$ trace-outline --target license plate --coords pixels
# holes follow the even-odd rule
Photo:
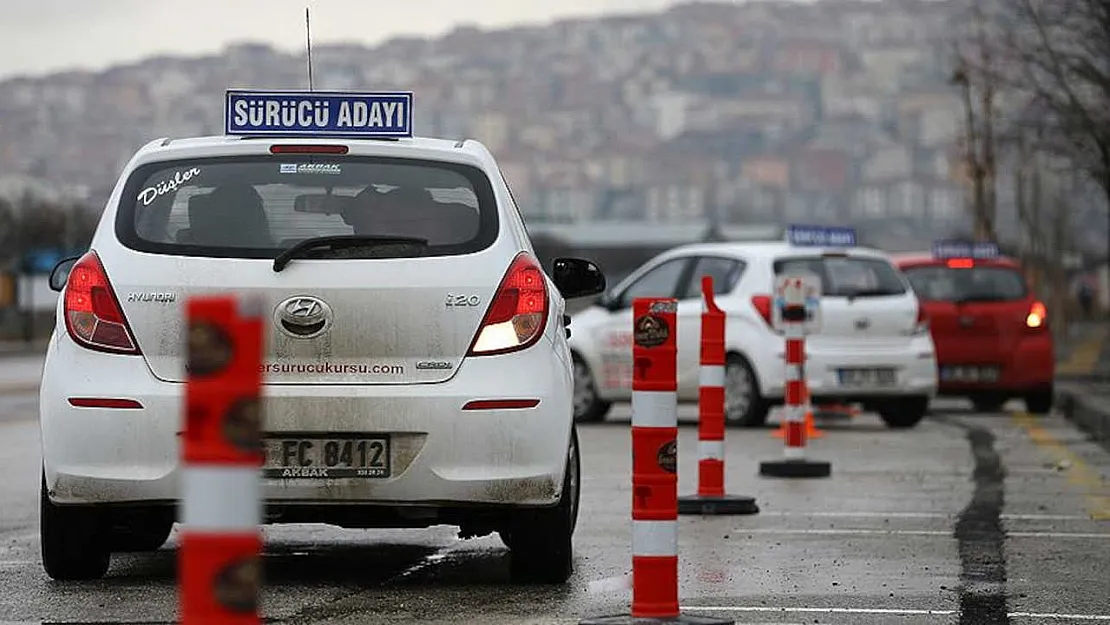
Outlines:
[[[336,437],[321,437],[270,438],[266,440],[266,461],[263,471],[264,477],[282,479],[388,478],[391,471],[391,459],[390,438],[383,436],[362,436]]]
[[[896,385],[896,371],[891,368],[879,368],[877,369],[842,369],[838,370],[840,385],[846,387],[892,387]]]
[[[941,367],[940,377],[943,381],[962,382],[996,382],[999,377],[999,369],[996,367],[972,366],[947,366]]]

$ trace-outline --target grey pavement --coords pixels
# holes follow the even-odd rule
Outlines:
[[[37,391],[43,367],[43,356],[39,354],[28,354],[26,355],[11,355],[0,358],[0,395],[18,394]],[[1,414],[0,419],[4,419]]]
[[[977,415],[950,401],[913,431],[889,431],[872,415],[822,425],[826,436],[810,442],[810,457],[832,461],[832,478],[789,481],[758,477],[758,462],[782,457],[782,440],[771,436],[772,428],[727,432],[727,491],[756,496],[760,514],[734,517],[682,517],[680,524],[680,595],[685,612],[731,618],[737,623],[923,624],[1074,623],[1110,621],[1106,580],[1110,573],[1110,455],[1057,415],[1036,419],[1015,414]],[[460,542],[452,528],[394,531],[341,530],[322,526],[267,527],[264,614],[274,622],[296,624],[451,623],[516,624],[577,623],[581,618],[627,612],[630,599],[630,439],[628,406],[618,406],[608,423],[582,426],[583,498],[576,540],[577,572],[566,588],[522,587],[508,584],[506,551],[496,535]],[[53,583],[41,572],[37,536],[38,435],[33,394],[0,397],[0,463],[10,478],[0,481],[0,622],[173,622],[176,606],[173,539],[157,553],[116,557],[107,579],[84,583]],[[696,436],[692,408],[683,408],[679,455],[679,494],[695,490]]]

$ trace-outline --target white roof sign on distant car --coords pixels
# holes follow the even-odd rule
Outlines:
[[[849,227],[833,227],[792,224],[787,227],[786,238],[791,245],[800,246],[843,247],[855,247],[857,243],[856,229]]]

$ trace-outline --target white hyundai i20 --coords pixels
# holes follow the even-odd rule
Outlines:
[[[281,136],[226,136],[152,141],[133,155],[113,191],[86,255],[59,264],[51,281],[60,292],[56,328],[47,352],[40,397],[42,448],[41,542],[44,568],[53,579],[95,578],[106,574],[111,552],[155,550],[169,537],[180,495],[178,458],[185,380],[184,304],[191,295],[259,296],[268,306],[263,388],[267,458],[262,477],[267,522],[312,522],[359,528],[458,525],[464,537],[497,532],[512,551],[512,574],[518,580],[563,583],[572,571],[571,541],[579,499],[579,457],[572,412],[573,375],[563,299],[602,292],[605,279],[594,264],[580,259],[558,258],[549,277],[539,265],[517,208],[490,152],[479,142],[400,137]]]
[[[577,378],[575,408],[578,421],[603,420],[614,402],[628,401],[631,394],[631,303],[638,297],[672,297],[678,299],[678,401],[696,404],[699,394],[699,356],[703,276],[713,277],[716,304],[727,313],[726,338],[725,414],[727,423],[756,428],[764,424],[771,408],[784,402],[785,372],[783,335],[772,327],[775,277],[801,271],[818,277],[822,281],[821,322],[807,338],[805,374],[814,403],[858,403],[877,412],[890,428],[913,428],[924,417],[937,386],[935,350],[924,309],[912,289],[885,252],[864,247],[800,245],[790,241],[691,244],[673,248],[649,260],[589,308],[574,315],[571,345]]]

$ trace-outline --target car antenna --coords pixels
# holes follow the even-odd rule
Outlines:
[[[306,51],[307,61],[308,83],[309,91],[314,91],[312,59],[311,33],[310,20],[310,9],[306,5],[305,13],[306,35]]]

